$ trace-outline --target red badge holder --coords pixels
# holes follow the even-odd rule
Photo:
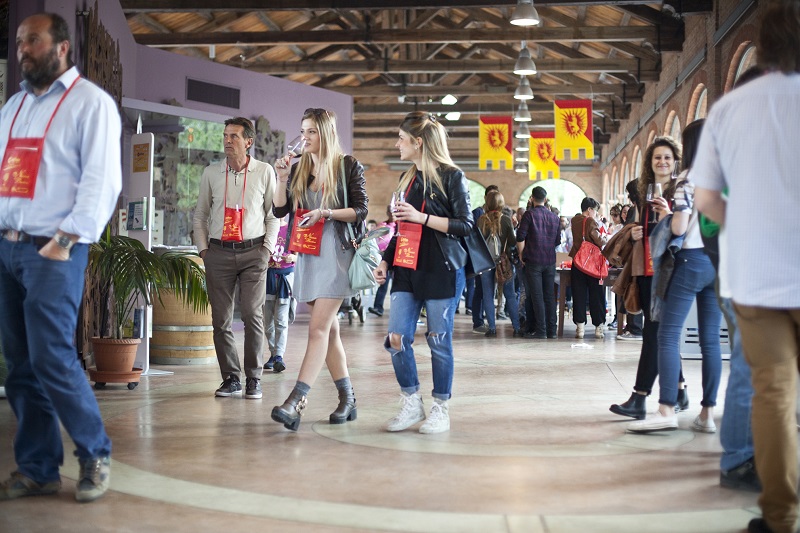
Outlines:
[[[318,256],[320,255],[322,237],[324,225],[324,219],[320,218],[314,226],[300,226],[303,215],[311,211],[304,209],[296,209],[291,237],[288,249],[293,252]]]

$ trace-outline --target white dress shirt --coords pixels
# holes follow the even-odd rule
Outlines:
[[[91,82],[82,77],[67,96],[55,115],[46,137],[33,199],[0,197],[0,229],[10,229],[22,231],[32,235],[50,237],[58,231],[79,235],[79,242],[85,243],[97,241],[116,207],[122,183],[120,150],[121,122],[117,105],[107,93]],[[9,138],[9,131],[16,112],[20,109],[11,135],[15,138],[32,137],[41,138],[54,111],[65,91],[80,74],[73,66],[59,77],[43,95],[36,96],[26,81],[21,84],[23,91],[14,95],[0,111],[0,154],[4,154]],[[21,108],[20,104],[24,94],[28,94]]]

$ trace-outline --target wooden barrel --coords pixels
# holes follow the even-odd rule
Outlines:
[[[211,324],[211,316],[209,307],[203,313],[197,313],[177,299],[172,293],[164,292],[162,296],[162,302],[154,301],[152,336],[150,340],[150,362],[156,364],[195,365],[217,363],[216,355],[213,341],[213,328]]]
[[[216,363],[217,359],[213,339],[213,330],[211,318],[210,307],[199,313],[184,304],[168,291],[162,291],[162,302],[155,301],[153,305],[153,316],[152,337],[150,341],[150,362],[155,364],[198,365]],[[196,256],[191,259],[202,266],[203,260]]]

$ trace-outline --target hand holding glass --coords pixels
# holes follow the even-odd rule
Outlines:
[[[392,196],[390,204],[390,208],[392,212],[397,212],[397,203],[405,201],[405,196],[403,191],[402,191],[392,193]]]
[[[287,151],[289,155],[293,158],[300,157],[306,144],[306,140],[301,136],[296,137],[287,143]]]
[[[654,184],[649,184],[647,187],[646,198],[647,202],[652,202],[656,199],[662,197],[662,186],[659,182]]]

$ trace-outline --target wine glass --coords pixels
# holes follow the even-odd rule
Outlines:
[[[652,203],[656,199],[662,197],[662,185],[659,183],[654,183],[647,186],[646,198],[647,202]]]
[[[289,155],[293,158],[300,157],[306,144],[306,140],[302,136],[298,136],[287,143],[287,151]]]
[[[390,203],[390,208],[392,212],[396,212],[397,204],[399,202],[405,202],[405,196],[403,191],[398,192],[393,192],[392,197]]]

